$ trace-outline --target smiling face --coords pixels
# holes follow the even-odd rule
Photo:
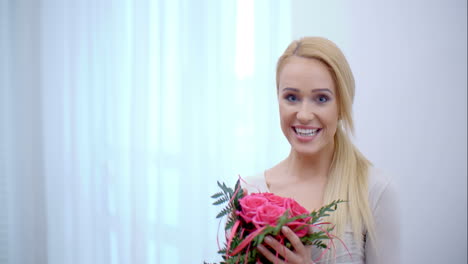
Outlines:
[[[328,67],[322,62],[316,59],[305,58],[296,56],[291,56],[285,64],[279,74],[278,93],[279,110],[282,130],[291,145],[293,150],[300,154],[307,155],[314,155],[319,154],[325,151],[332,154],[334,147],[334,136],[337,128],[339,111],[338,106],[337,95],[334,81]]]

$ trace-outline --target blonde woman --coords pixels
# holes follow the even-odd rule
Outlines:
[[[354,78],[348,63],[340,49],[331,41],[318,37],[305,37],[290,44],[278,61],[276,73],[276,85],[281,128],[291,147],[288,157],[278,164],[259,175],[246,179],[251,185],[244,187],[250,192],[271,192],[281,196],[293,198],[310,211],[317,209],[333,200],[342,199],[349,202],[340,204],[338,210],[327,219],[336,225],[335,235],[342,239],[347,249],[335,240],[336,247],[323,256],[317,263],[342,263],[391,264],[399,263],[399,234],[398,215],[395,192],[390,180],[374,167],[370,163],[351,142],[349,135],[353,130],[352,105],[355,92]],[[273,238],[269,237],[258,248],[261,253],[273,263],[313,263],[321,254],[319,249],[302,245],[293,232],[285,228],[283,232],[293,244],[295,250],[288,250]]]

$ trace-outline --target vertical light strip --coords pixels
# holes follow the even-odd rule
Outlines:
[[[162,45],[161,54],[161,73],[161,85],[159,88],[159,102],[161,102],[161,123],[160,128],[161,138],[160,158],[161,162],[158,164],[160,173],[158,175],[161,188],[158,189],[158,202],[161,206],[157,216],[162,221],[157,228],[157,232],[158,240],[165,241],[170,241],[171,237],[165,237],[165,229],[179,225],[178,213],[180,209],[180,187],[179,183],[180,173],[180,163],[173,162],[178,160],[181,155],[182,151],[183,134],[181,122],[183,122],[182,115],[183,112],[181,84],[181,51],[184,44],[181,43],[180,6],[180,1],[164,1],[163,6],[162,19],[160,40]],[[162,257],[169,252],[165,247],[177,248],[177,246],[169,242],[160,244],[159,256]],[[160,263],[179,263],[175,258],[178,256],[177,251],[169,253],[173,256],[171,260],[165,259]]]
[[[103,21],[101,18],[100,1],[89,1],[89,22],[88,26],[89,30],[90,66],[89,73],[91,81],[89,95],[90,108],[89,119],[90,124],[89,137],[90,150],[89,154],[90,194],[89,211],[91,212],[89,222],[89,229],[91,233],[90,240],[91,250],[91,260],[95,262],[102,262],[102,257],[105,252],[102,238],[105,237],[106,231],[102,223],[107,220],[104,210],[104,201],[103,196],[107,195],[102,189],[105,185],[103,181],[103,144],[105,136],[105,131],[103,128],[103,115],[105,107],[102,99],[107,95],[103,93],[105,76],[103,74],[102,68],[107,58],[103,53],[102,44],[102,40],[106,38],[107,31],[103,30],[104,26]]]
[[[76,186],[78,195],[76,200],[78,209],[77,220],[77,261],[85,263],[91,262],[92,246],[90,224],[91,215],[90,208],[90,153],[90,93],[92,82],[90,76],[90,39],[89,34],[91,30],[89,20],[88,1],[81,1],[75,10],[75,15],[74,17],[77,21],[77,33],[76,49],[74,55],[76,64],[76,73],[74,95],[74,117],[76,121],[76,133],[75,137],[76,143],[76,157],[78,186]]]
[[[9,40],[10,42],[9,8],[9,1],[0,1],[0,52],[2,60],[0,60],[0,138],[0,208],[2,208],[0,214],[0,263],[10,263],[9,258],[10,245],[9,244],[9,223],[11,215],[10,196],[9,190],[10,186],[10,181],[9,179],[11,174],[9,166],[10,162],[10,140],[10,107],[9,100],[10,96],[9,92],[10,86],[10,47]]]
[[[153,225],[156,221],[157,203],[157,182],[158,176],[156,167],[159,159],[160,143],[159,139],[161,127],[160,128],[161,117],[160,110],[161,106],[160,79],[160,65],[161,61],[160,46],[160,37],[159,10],[160,6],[158,1],[151,1],[149,14],[150,18],[149,33],[149,56],[148,93],[149,95],[147,99],[148,111],[148,141],[147,147],[149,151],[149,166],[147,178],[148,180],[148,209],[148,219]]]
[[[268,96],[266,107],[268,113],[277,113],[277,101],[275,89],[276,85],[275,74],[275,66],[278,59],[292,40],[292,1],[277,1],[277,3],[272,9],[272,14],[270,30],[276,30],[271,36],[271,47],[269,61],[269,65],[271,65],[271,76],[272,80],[270,86],[273,90]],[[278,125],[279,123],[279,116],[276,114],[269,114],[266,128],[268,132],[266,138],[267,139],[265,160],[279,160],[284,158],[289,152],[289,144],[286,145],[284,136]],[[278,142],[278,144],[269,144],[269,142]]]
[[[63,239],[67,246],[64,249],[64,261],[67,263],[73,263],[75,251],[75,240],[74,215],[77,209],[76,205],[73,201],[75,192],[72,190],[75,188],[74,179],[76,175],[72,166],[76,157],[76,156],[72,151],[72,120],[73,122],[72,113],[72,94],[71,65],[72,61],[71,54],[73,54],[70,43],[73,43],[73,37],[74,31],[72,30],[73,18],[69,11],[70,7],[64,3],[62,13],[64,28],[62,41],[63,47],[63,95],[63,140],[64,166],[64,172],[66,179],[64,186],[64,193],[65,197],[63,197],[64,203],[63,214],[64,224]]]
[[[157,220],[157,215],[160,210],[158,206],[159,191],[158,182],[160,177],[159,170],[161,126],[161,93],[160,89],[161,83],[161,70],[160,66],[161,62],[160,23],[160,1],[149,1],[149,43],[148,47],[149,58],[148,65],[149,69],[148,73],[148,123],[147,127],[148,131],[147,136],[148,160],[147,164],[148,168],[146,176],[147,182],[147,203],[146,212],[148,217],[147,222],[148,235],[146,237],[147,248],[146,253],[146,264],[152,264],[157,263],[157,258],[159,250],[159,241],[158,236],[160,224]]]
[[[235,153],[242,153],[247,149],[249,149],[252,138],[252,132],[254,127],[253,116],[253,106],[252,101],[258,97],[252,96],[256,91],[256,87],[253,87],[253,81],[252,77],[255,71],[255,58],[257,54],[255,52],[255,26],[257,26],[255,22],[255,12],[254,1],[244,0],[237,1],[236,28],[236,44],[235,69],[237,80],[232,102],[233,106],[242,105],[242,107],[233,112],[232,122],[232,130],[231,135],[236,143],[229,146]],[[253,163],[255,159],[247,156],[241,159],[240,156],[233,156],[231,164],[235,167],[230,170],[238,170],[234,173],[239,173],[245,170],[248,163]]]
[[[148,47],[149,49],[149,5],[148,1],[132,1],[133,9],[132,44],[132,82],[131,91],[132,95],[131,114],[131,153],[134,153],[130,156],[131,166],[130,172],[131,190],[131,251],[130,258],[132,263],[146,263],[147,251],[146,243],[148,235],[147,228],[147,189],[148,181],[147,177],[148,163],[149,158],[147,148],[148,128],[148,105],[147,100],[149,92],[148,88],[149,58]]]
[[[176,155],[180,153],[181,149],[182,136],[181,125],[181,91],[180,80],[182,77],[180,73],[181,68],[180,61],[181,44],[179,35],[180,33],[179,16],[180,12],[179,1],[164,1],[163,26],[163,36],[159,39],[163,43],[162,62],[164,66],[162,69],[162,84],[160,88],[160,100],[162,107],[161,117],[162,123],[161,131],[162,143],[162,149],[166,155]]]
[[[74,95],[75,103],[75,118],[77,122],[77,145],[78,167],[78,175],[80,179],[80,192],[81,198],[87,199],[89,196],[89,177],[90,177],[88,168],[89,152],[89,133],[90,131],[89,126],[90,122],[89,117],[89,93],[91,82],[89,74],[90,61],[89,50],[89,44],[90,40],[88,35],[90,30],[88,22],[88,13],[86,1],[83,1],[77,10],[74,10],[80,14],[75,17],[78,21],[78,30],[76,33],[78,34],[78,38],[75,56],[77,64],[76,65],[76,80],[75,78],[76,87]]]
[[[161,48],[160,31],[160,1],[149,1],[149,46],[148,50],[149,56],[148,65],[149,69],[148,80],[148,97],[146,102],[148,111],[147,138],[148,166],[146,178],[147,180],[147,222],[148,235],[146,236],[147,248],[147,264],[152,264],[157,263],[158,254],[159,250],[158,245],[158,236],[156,235],[160,225],[157,218],[157,214],[160,210],[158,203],[159,188],[158,183],[160,176],[159,170],[160,168],[160,133],[161,129],[160,125],[161,119],[161,98],[160,87],[161,77],[160,72],[161,56],[160,52]]]
[[[122,54],[121,83],[119,99],[119,103],[115,105],[115,109],[118,109],[119,127],[122,131],[118,140],[117,145],[119,148],[120,173],[118,206],[119,210],[119,233],[118,240],[120,260],[124,263],[132,263],[131,257],[132,253],[130,251],[132,243],[132,207],[133,203],[131,194],[132,184],[130,172],[131,168],[130,156],[133,149],[131,142],[131,112],[133,100],[131,91],[132,89],[133,67],[136,67],[133,63],[133,38],[134,22],[133,13],[134,15],[133,1],[129,0],[124,0],[120,6],[119,12],[122,16],[121,19],[123,22],[122,28],[116,28],[121,31],[123,45],[118,48],[115,52]]]
[[[120,231],[118,223],[119,217],[118,207],[119,181],[120,162],[118,153],[119,129],[118,122],[121,120],[120,116],[118,102],[120,88],[121,56],[116,56],[122,44],[120,24],[122,24],[119,3],[118,1],[116,4],[108,6],[107,26],[108,25],[109,38],[105,52],[107,58],[106,65],[105,76],[107,85],[105,86],[106,96],[103,100],[105,101],[105,114],[106,118],[105,133],[105,149],[107,158],[105,164],[106,168],[107,198],[106,206],[109,223],[107,237],[107,254],[109,257],[110,264],[119,264],[119,259],[118,236]]]
[[[242,80],[247,77],[253,75],[254,71],[255,56],[254,52],[255,42],[254,33],[255,35],[254,10],[254,1],[248,0],[238,0],[237,3],[236,28],[236,48],[235,67],[236,75],[239,80]]]
[[[67,156],[64,150],[64,121],[66,114],[64,103],[65,81],[64,77],[66,69],[63,64],[65,55],[64,41],[66,37],[66,28],[64,12],[65,3],[57,3],[54,8],[42,8],[40,15],[41,20],[40,25],[41,29],[40,33],[41,81],[41,96],[43,143],[43,158],[46,206],[47,210],[47,260],[49,264],[72,263],[67,258],[67,248],[71,247],[72,240],[67,238],[67,210],[69,206],[67,199],[69,194],[67,187],[70,175],[66,171],[66,164]],[[57,246],[65,250],[56,250]]]

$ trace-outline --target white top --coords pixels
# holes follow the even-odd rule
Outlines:
[[[381,171],[371,167],[369,174],[369,203],[374,219],[377,244],[368,237],[365,243],[361,245],[353,240],[353,233],[349,224],[345,229],[345,233],[340,238],[344,243],[349,251],[340,246],[340,241],[335,241],[336,248],[332,254],[334,260],[322,258],[318,263],[322,264],[326,263],[349,264],[396,264],[400,263],[400,242],[399,209],[395,187],[390,178],[383,174]],[[244,179],[247,184],[242,184],[250,193],[261,192],[269,192],[265,179],[264,172],[253,177],[248,177]],[[314,248],[312,256],[313,261],[320,256],[320,249]],[[377,245],[377,251],[372,249]]]

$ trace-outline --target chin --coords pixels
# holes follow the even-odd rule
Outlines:
[[[323,141],[318,141],[313,144],[306,145],[308,144],[303,144],[299,142],[294,142],[291,144],[292,150],[301,155],[302,156],[316,156],[322,154],[329,153],[329,148],[333,149],[334,143],[333,141],[329,142],[328,141],[325,145]]]
[[[314,147],[310,148],[312,147],[298,146],[294,146],[293,144],[292,148],[295,152],[301,155],[306,156],[314,156],[318,154],[322,151],[323,151],[323,148],[318,149]]]

